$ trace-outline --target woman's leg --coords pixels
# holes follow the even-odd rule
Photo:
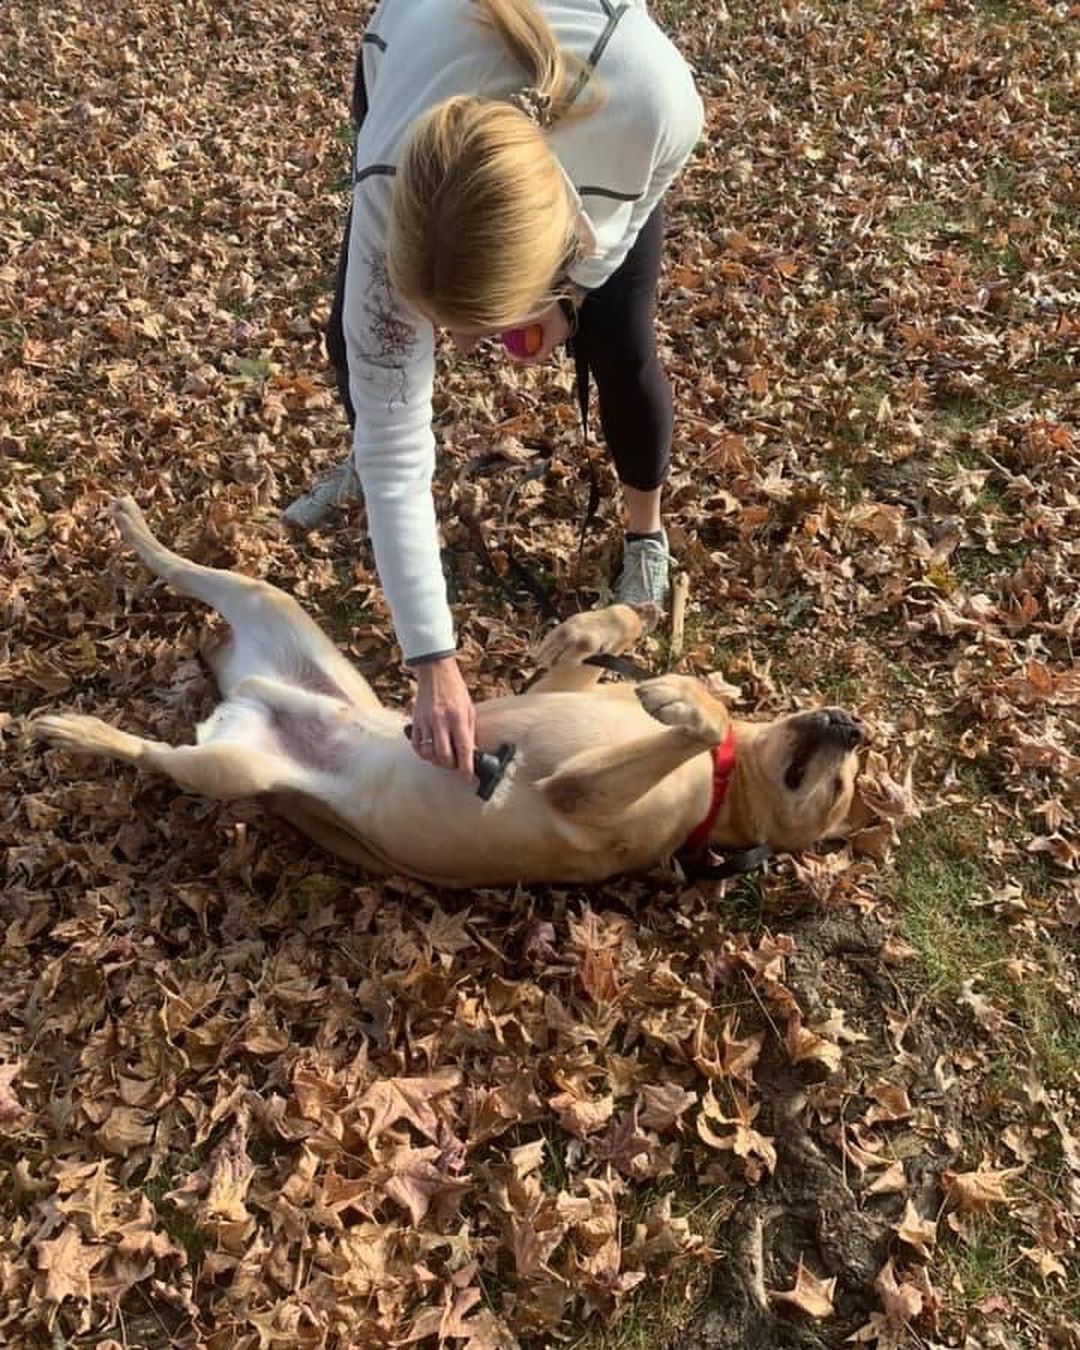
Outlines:
[[[299,530],[310,530],[320,524],[332,507],[342,505],[360,495],[350,452],[338,466],[284,510],[283,519]],[[325,332],[327,353],[334,370],[338,393],[350,430],[355,426],[355,411],[352,403],[343,322],[343,311],[352,211],[349,207],[339,254],[334,297]],[[363,71],[363,52],[362,47],[356,61],[351,108],[355,131],[359,132],[368,108]]]
[[[655,300],[663,245],[663,217],[659,205],[644,225],[626,259],[608,281],[587,297],[581,308],[574,350],[583,358],[597,384],[601,425],[623,489],[627,513],[627,533],[623,572],[617,584],[617,598],[628,603],[666,603],[668,584],[668,553],[660,512],[662,489],[668,473],[673,426],[672,393],[656,349]]]

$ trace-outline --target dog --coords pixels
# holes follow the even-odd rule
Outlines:
[[[382,705],[366,680],[291,597],[268,583],[190,562],[158,542],[132,498],[122,497],[111,508],[121,536],[147,567],[177,590],[219,611],[231,631],[204,651],[223,700],[196,731],[196,745],[172,746],[122,731],[92,716],[50,713],[33,723],[36,734],[56,747],[118,759],[167,776],[183,790],[221,800],[259,797],[325,849],[375,875],[405,875],[446,888],[542,883],[589,883],[664,866],[686,846],[797,851],[838,832],[851,806],[863,729],[859,719],[837,707],[800,712],[765,722],[736,721],[695,677],[665,674],[634,685],[600,682],[602,672],[586,658],[628,652],[659,614],[620,604],[572,616],[544,637],[535,655],[542,674],[529,691],[477,704],[477,740],[482,750],[513,743],[517,755],[490,801],[482,801],[463,775],[422,762],[403,736],[405,716]]]

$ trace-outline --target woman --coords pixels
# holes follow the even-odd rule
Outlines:
[[[432,764],[472,772],[474,709],[455,657],[455,635],[442,574],[433,497],[434,439],[431,427],[435,325],[446,328],[464,351],[483,338],[538,325],[543,339],[528,360],[542,361],[571,334],[597,385],[601,422],[622,485],[628,528],[617,596],[629,602],[666,600],[669,556],[659,508],[673,431],[670,388],[657,358],[653,314],[662,240],[661,197],[687,159],[702,128],[702,110],[689,69],[637,0],[380,0],[361,45],[352,104],[357,133],[353,194],[327,342],[354,437],[351,459],[327,482],[288,508],[286,520],[307,529],[350,493],[354,472],[364,495],[375,560],[405,660],[418,674],[412,744]]]

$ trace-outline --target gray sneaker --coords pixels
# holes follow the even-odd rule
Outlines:
[[[615,585],[615,600],[624,603],[637,605],[652,603],[665,610],[668,601],[670,556],[665,532],[662,540],[644,539],[625,540],[623,569]]]
[[[294,500],[281,514],[284,522],[296,529],[306,532],[316,528],[334,508],[359,499],[362,493],[351,455],[315,484],[310,491]]]

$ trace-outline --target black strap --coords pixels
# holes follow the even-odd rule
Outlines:
[[[556,606],[548,590],[531,571],[520,562],[515,553],[508,529],[509,514],[517,494],[525,484],[543,476],[551,462],[552,452],[548,450],[539,454],[536,460],[521,473],[511,488],[504,506],[499,529],[503,537],[503,548],[507,561],[507,571],[519,589],[529,594],[545,616],[558,622],[564,617]],[[492,581],[513,598],[506,579],[496,566],[479,521],[469,513],[462,512],[462,517],[473,535],[479,554]],[[492,466],[505,464],[504,458],[497,453],[477,457],[467,463],[458,475],[459,484],[481,471]]]
[[[587,536],[597,518],[601,497],[600,484],[590,446],[589,427],[590,373],[586,349],[582,343],[571,338],[570,349],[575,365],[575,382],[582,429],[582,448],[589,474],[589,495],[579,534],[575,581],[575,591],[581,608],[580,594],[584,547]]]
[[[653,672],[626,657],[607,654],[596,654],[583,659],[583,663],[600,668],[630,681],[639,682],[653,678]],[[543,670],[537,670],[531,675],[522,688],[522,693],[527,692],[549,672]]]
[[[564,618],[547,587],[517,558],[510,533],[510,514],[518,493],[526,484],[543,476],[555,455],[551,448],[539,452],[537,459],[514,481],[504,504],[499,529],[507,562],[506,570],[519,590],[531,596],[545,617],[559,622]],[[574,588],[579,612],[583,607],[580,596],[583,555],[586,538],[597,517],[601,498],[600,482],[589,443],[589,425],[590,373],[586,353],[582,346],[571,339],[568,347],[575,364],[576,390],[582,430],[582,448],[589,474],[589,490],[586,508],[580,527]],[[494,583],[513,597],[505,577],[497,567],[479,522],[474,516],[463,513],[463,518],[470,529],[485,567]],[[465,465],[458,476],[459,484],[484,469],[505,464],[505,458],[496,452],[476,457]]]
[[[771,845],[763,844],[725,852],[725,861],[719,863],[710,861],[716,854],[711,849],[696,858],[692,856],[678,857],[679,864],[688,882],[720,880],[752,872],[762,867],[774,854]]]

